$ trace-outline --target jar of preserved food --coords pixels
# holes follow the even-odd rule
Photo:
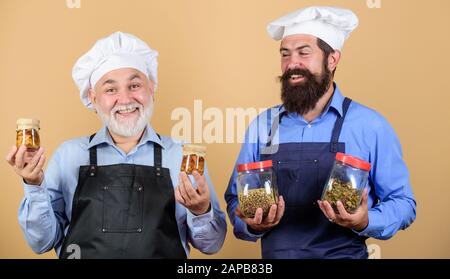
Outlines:
[[[276,177],[272,167],[272,160],[256,162],[237,165],[238,174],[237,179],[237,187],[240,210],[245,217],[252,218],[254,217],[257,209],[262,207],[264,219],[268,214],[271,206],[278,203],[278,189],[276,183]]]
[[[19,149],[20,145],[24,145],[27,147],[27,151],[35,151],[39,149],[40,145],[40,138],[39,136],[40,124],[39,120],[35,119],[30,119],[22,118],[17,120],[16,125],[17,123],[16,134],[16,145]]]
[[[206,148],[205,146],[190,144],[183,144],[183,155],[181,167],[180,171],[190,174],[195,170],[199,172],[199,174],[203,175],[205,162]]]
[[[328,180],[324,187],[321,200],[324,201],[328,201],[331,205],[336,213],[338,213],[337,205],[337,201],[341,201],[347,212],[351,213],[355,212],[360,205],[364,188],[367,186],[369,173],[371,166],[371,164],[356,157],[337,152],[334,164]]]

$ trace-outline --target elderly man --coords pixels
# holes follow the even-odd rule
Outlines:
[[[226,221],[206,170],[204,176],[194,171],[195,188],[190,179],[184,172],[178,175],[182,159],[182,146],[169,138],[158,135],[148,122],[153,110],[154,93],[157,83],[157,53],[144,42],[129,34],[118,32],[100,40],[84,55],[77,61],[73,69],[73,77],[79,89],[82,103],[97,113],[104,124],[103,128],[93,135],[67,141],[57,149],[44,174],[42,169],[45,161],[44,152],[42,148],[26,163],[25,146],[12,149],[6,159],[24,181],[25,196],[19,211],[19,221],[28,243],[36,253],[43,253],[55,248],[60,258],[186,258],[189,253],[189,244],[207,254],[216,253],[222,246],[226,232]]]
[[[403,160],[400,144],[392,128],[380,114],[343,96],[337,85],[333,82],[334,73],[339,63],[344,42],[359,23],[355,13],[345,9],[328,7],[308,7],[284,16],[268,25],[267,31],[274,40],[281,40],[280,54],[282,75],[280,79],[282,86],[281,98],[283,103],[261,114],[250,126],[236,164],[255,161],[272,160],[277,177],[280,196],[278,204],[271,207],[267,217],[263,219],[262,209],[257,209],[254,218],[244,217],[238,205],[236,189],[236,170],[232,175],[225,196],[228,205],[227,210],[233,225],[235,236],[241,239],[255,241],[261,237],[262,258],[368,258],[365,242],[368,237],[387,239],[393,236],[398,230],[407,228],[415,219],[416,203],[410,186],[408,170]],[[354,213],[347,212],[342,203],[337,201],[337,214],[328,202],[319,200],[322,190],[329,175],[337,152],[345,153],[370,162],[369,184],[363,194],[361,205]],[[267,134],[257,133],[261,127],[267,127]]]

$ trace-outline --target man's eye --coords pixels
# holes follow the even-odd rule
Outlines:
[[[107,88],[105,92],[108,93],[114,93],[115,91],[115,89],[113,88],[109,88],[108,90]]]
[[[283,57],[287,57],[290,55],[287,53],[281,53],[281,56]]]
[[[140,88],[140,85],[138,84],[134,84],[129,87],[132,89],[136,89]]]

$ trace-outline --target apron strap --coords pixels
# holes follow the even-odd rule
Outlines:
[[[330,148],[330,152],[335,153],[338,151],[338,146],[339,138],[343,124],[345,118],[349,107],[352,101],[351,99],[346,97],[343,102],[342,108],[343,110],[343,115],[338,117],[336,120],[333,130],[332,135]]]
[[[96,146],[89,148],[90,165],[89,169],[88,176],[93,177],[96,175],[97,169],[97,153]],[[89,143],[91,142],[94,137],[95,137],[96,133],[93,133],[89,138]]]
[[[162,175],[161,171],[162,167],[162,150],[160,145],[154,142],[153,144],[154,148],[154,159],[155,173],[157,177],[161,177]],[[160,140],[161,138],[159,134],[158,133],[157,135]]]
[[[275,134],[278,130],[279,125],[281,122],[282,117],[286,114],[286,111],[283,111],[274,118],[272,125],[269,131],[268,138],[267,142],[266,147],[270,147],[272,145],[272,141]],[[271,118],[271,109],[267,110],[267,122],[269,125]],[[273,135],[272,133],[273,130]]]

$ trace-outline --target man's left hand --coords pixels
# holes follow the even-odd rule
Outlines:
[[[356,230],[357,231],[363,231],[367,226],[369,221],[368,218],[368,188],[364,188],[361,205],[353,214],[348,213],[345,209],[341,201],[337,201],[337,207],[339,214],[336,214],[333,209],[329,202],[325,201],[318,201],[319,206],[324,215],[331,221],[341,226]]]
[[[190,180],[185,172],[181,172],[179,176],[179,184],[175,191],[175,197],[177,202],[178,202],[190,210],[193,214],[198,215],[204,214],[209,211],[210,205],[210,194],[208,185],[204,176],[199,174],[197,171],[195,171],[192,173],[196,182],[197,189],[194,188]]]

